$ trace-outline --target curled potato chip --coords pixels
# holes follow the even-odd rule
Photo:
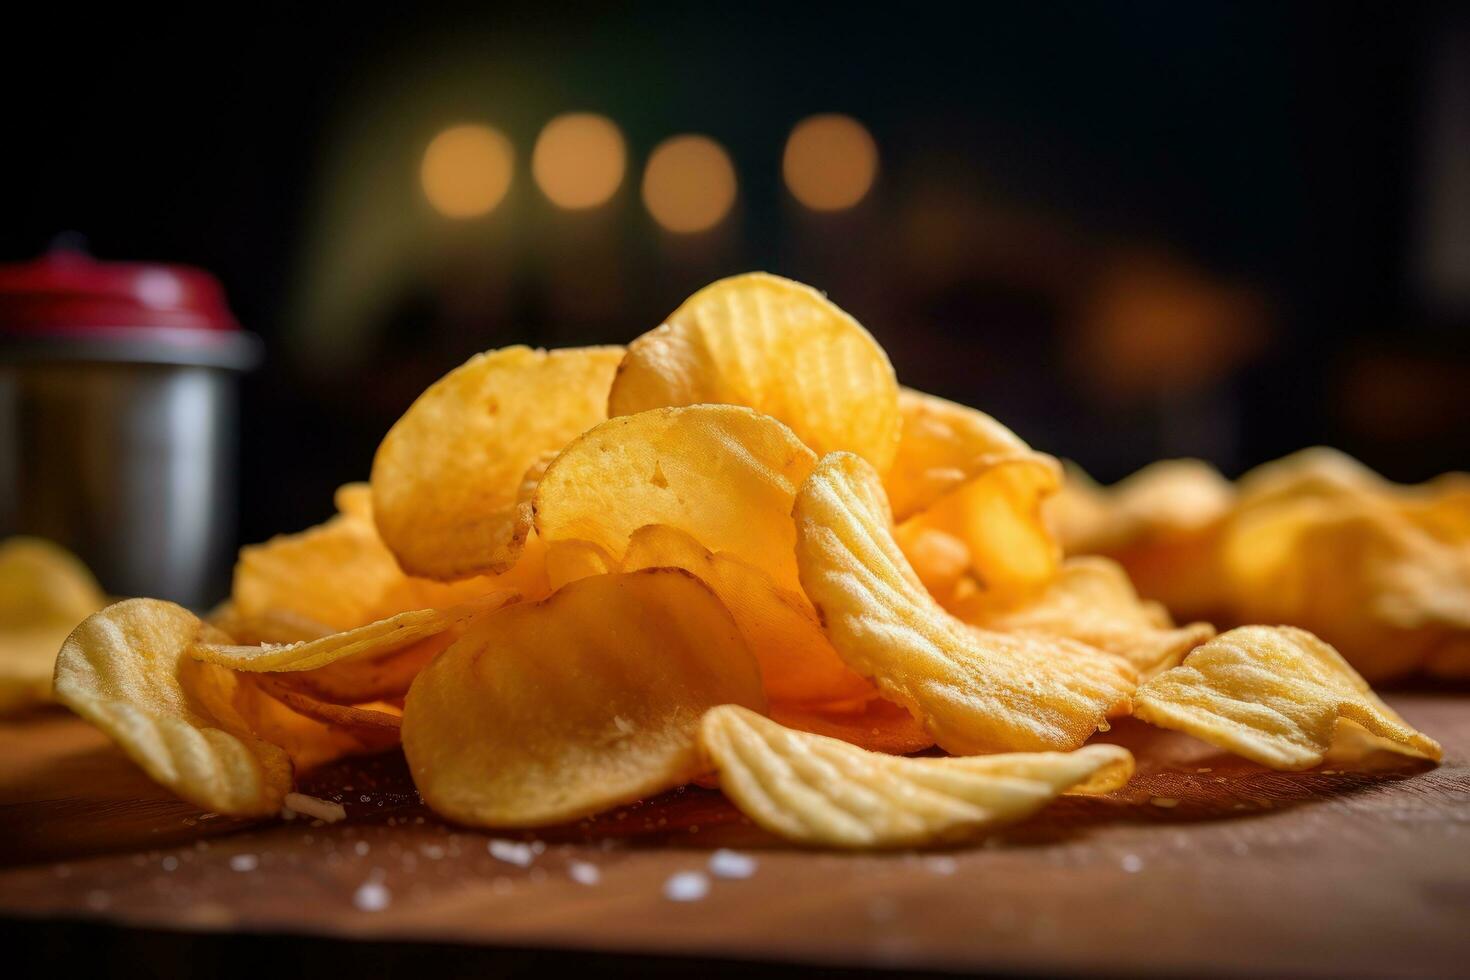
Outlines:
[[[839,452],[823,458],[797,493],[794,511],[801,582],[838,654],[857,672],[874,680],[885,696],[907,707],[944,749],[960,754],[1013,750],[1070,749],[1080,745],[1115,711],[1125,708],[1137,678],[1134,669],[1120,659],[1075,641],[1037,635],[1009,635],[970,627],[944,611],[923,588],[893,539],[888,508],[877,474],[857,457]]]
[[[621,347],[591,347],[546,352],[517,346],[478,355],[428,388],[386,435],[375,456],[371,479],[374,517],[383,540],[408,574],[446,581],[506,571],[517,563],[530,525],[529,513],[517,501],[524,477],[546,453],[555,451],[606,417],[607,393],[622,353]]]
[[[728,405],[701,405],[655,410],[608,420],[572,442],[546,470],[533,497],[537,533],[553,549],[564,540],[587,541],[620,563],[632,533],[644,525],[663,524],[688,532],[706,548],[731,554],[766,571],[781,588],[796,589],[790,509],[795,490],[815,462],[815,457],[783,423],[747,408]]]
[[[759,670],[729,613],[705,584],[680,569],[651,569],[640,572],[597,576],[574,581],[542,602],[510,605],[483,619],[419,675],[408,695],[403,721],[403,744],[415,782],[425,801],[440,815],[463,824],[498,827],[542,826],[574,819],[686,783],[701,772],[702,762],[695,738],[702,711],[726,701],[763,708]]]
[[[55,697],[108,735],[155,780],[198,806],[221,813],[246,816],[274,814],[291,786],[292,765],[284,750],[259,738],[226,729],[216,717],[205,712],[180,683],[180,669],[190,648],[199,641],[219,641],[222,637],[186,610],[165,601],[135,599],[114,604],[84,621],[63,644],[56,664]]]
[[[862,456],[882,471],[888,468],[896,453],[899,435],[898,388],[892,367],[882,348],[862,326],[812,287],[767,274],[753,273],[721,280],[694,294],[660,326],[631,342],[609,395],[609,415],[624,416],[658,408],[709,403],[743,405],[782,421],[817,454],[843,449]]]
[[[1378,740],[1374,746],[1437,761],[1443,752],[1437,742],[1412,728],[1374,694],[1368,684],[1331,646],[1305,630],[1289,627],[1247,626],[1224,633],[1189,654],[1181,666],[1168,670],[1141,686],[1135,695],[1134,715],[1154,725],[1181,731],[1273,769],[1300,770],[1320,764],[1333,743],[1340,721],[1355,723]]]
[[[728,554],[710,552],[686,532],[662,525],[649,525],[633,533],[621,567],[624,572],[657,567],[681,568],[690,572],[711,588],[730,612],[745,641],[759,663],[767,697],[774,702],[821,702],[868,696],[873,688],[845,665],[829,643],[806,596],[779,588],[762,570]]]
[[[745,814],[768,831],[798,843],[847,848],[888,848],[954,841],[973,837],[1029,816],[1066,791],[1107,792],[1125,785],[1134,770],[1132,755],[1119,745],[1092,745],[1069,753],[1047,752],[956,758],[909,758],[873,753],[836,739],[795,731],[738,706],[726,705],[707,712],[700,726],[701,743],[718,771],[722,789]]]
[[[0,543],[0,714],[50,701],[52,676],[58,650],[71,632],[81,621],[104,606],[107,600],[86,566],[71,553],[47,540],[16,536]]]
[[[1055,578],[1041,590],[1017,602],[978,591],[949,608],[964,620],[983,628],[1005,632],[1029,631],[1078,640],[1126,659],[1144,678],[1177,665],[1187,652],[1215,635],[1212,625],[1200,622],[1176,628],[1166,609],[1156,603],[1140,600],[1125,572],[1116,562],[1100,557],[1068,558]]]
[[[403,648],[378,656],[365,656],[341,660],[311,669],[271,675],[287,685],[315,699],[339,705],[352,705],[404,697],[417,674],[440,653],[459,638],[462,630],[454,628],[429,636]]]
[[[444,609],[427,609],[403,613],[369,625],[319,638],[287,645],[243,646],[224,643],[199,643],[190,652],[194,658],[238,670],[253,672],[309,671],[357,658],[374,658],[396,653],[429,637],[464,626],[476,617],[492,611],[519,597],[514,592],[500,591],[463,604]]]
[[[1051,578],[1060,560],[1060,548],[1042,517],[1042,502],[1060,487],[1061,468],[1054,458],[1036,452],[991,417],[968,407],[905,388],[900,397],[904,431],[895,463],[884,479],[896,520],[906,525],[900,540],[914,540],[921,531],[936,530],[956,537],[968,546],[974,574],[993,590],[1025,591]]]
[[[841,740],[871,751],[897,755],[911,754],[932,747],[935,741],[904,708],[880,697],[872,697],[855,706],[796,705],[772,703],[769,717],[785,727]]]
[[[894,537],[915,573],[932,596],[945,605],[963,583],[970,581],[971,553],[964,541],[954,535],[934,528],[926,527],[916,521],[901,525],[895,529]]]
[[[363,746],[364,751],[382,751],[400,744],[402,709],[385,701],[361,705],[343,705],[320,700],[294,688],[270,675],[256,675],[254,679],[264,691],[295,713],[348,734]]]

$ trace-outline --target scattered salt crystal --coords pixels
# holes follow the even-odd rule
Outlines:
[[[386,886],[377,881],[367,881],[358,887],[353,896],[353,903],[360,910],[372,912],[382,911],[390,904],[391,894]]]
[[[594,886],[600,883],[600,869],[594,864],[583,861],[571,861],[568,867],[568,874],[575,882],[587,886]]]
[[[1122,870],[1128,873],[1136,873],[1142,870],[1143,866],[1143,862],[1141,858],[1134,854],[1127,854],[1122,859],[1121,864]]]
[[[533,862],[536,853],[532,846],[522,842],[502,839],[490,839],[487,848],[490,855],[498,860],[521,867],[527,867]]]
[[[547,845],[543,840],[535,840],[528,844],[533,855],[540,855],[544,853]]]
[[[366,856],[370,850],[370,846],[366,840],[359,840],[354,845],[354,852],[359,856]]]
[[[626,735],[630,735],[636,730],[634,724],[620,715],[615,715],[613,721],[614,726],[618,729],[619,733]]]
[[[231,857],[229,863],[232,870],[239,872],[248,872],[253,871],[258,867],[259,861],[258,856],[251,854],[238,854]]]
[[[179,865],[179,860],[176,856],[170,855],[163,858],[161,864],[164,871],[171,872],[177,869]]]
[[[207,821],[219,817],[219,813],[207,812],[200,815],[198,819],[201,821]],[[289,795],[287,799],[289,800]]]
[[[756,871],[757,863],[753,857],[731,850],[722,848],[713,852],[708,861],[709,871],[717,877],[729,879],[743,879],[752,877]]]
[[[663,890],[664,897],[670,901],[681,902],[699,901],[708,895],[710,884],[709,879],[704,873],[695,871],[686,871],[673,874],[666,880]]]
[[[423,855],[430,860],[439,860],[443,858],[445,853],[444,848],[440,846],[431,844],[423,846],[422,851]]]
[[[957,862],[953,857],[945,856],[934,856],[926,859],[925,863],[929,871],[935,874],[946,876],[954,875],[957,870]]]
[[[1166,809],[1176,807],[1180,802],[1179,798],[1163,797],[1152,797],[1149,802],[1154,806]]]

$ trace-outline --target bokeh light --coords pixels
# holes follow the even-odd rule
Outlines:
[[[462,124],[443,130],[428,145],[421,164],[421,179],[424,192],[432,205],[445,216],[460,219],[476,217],[492,211],[504,198],[511,183],[514,167],[513,145],[502,133],[488,126],[477,124]]]
[[[590,113],[568,113],[555,117],[544,127],[534,147],[531,163],[533,177],[544,194],[557,206],[568,209],[595,208],[610,199],[623,180],[626,162],[625,142],[617,126],[607,117]]]
[[[647,163],[643,177],[642,192],[645,205],[656,221],[667,230],[678,233],[695,233],[710,229],[724,219],[733,205],[736,192],[736,176],[730,157],[718,143],[706,136],[687,134],[669,138],[655,148]]]
[[[838,114],[822,114],[808,117],[794,127],[786,144],[782,165],[784,179],[789,190],[800,203],[814,210],[831,211],[849,208],[861,201],[873,186],[878,167],[878,155],[875,141],[866,128],[854,118]]]

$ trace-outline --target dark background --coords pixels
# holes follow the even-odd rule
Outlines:
[[[686,295],[718,276],[760,267],[814,283],[860,319],[888,349],[902,380],[993,412],[1037,446],[1113,480],[1160,456],[1203,455],[1231,473],[1311,443],[1335,443],[1401,481],[1467,466],[1470,375],[1470,216],[1467,207],[1470,36],[1464,11],[1446,4],[1012,4],[936,13],[919,4],[817,8],[697,5],[555,11],[487,2],[467,8],[200,9],[192,16],[60,8],[37,23],[9,23],[0,71],[8,95],[1,177],[0,261],[32,257],[63,229],[84,234],[96,256],[199,264],[221,277],[239,319],[267,341],[267,363],[243,382],[241,537],[252,541],[324,518],[335,484],[366,477],[376,442],[422,387],[475,351],[508,343],[623,342],[658,323]],[[712,135],[732,153],[741,188],[734,213],[716,232],[679,240],[657,230],[636,193],[643,159],[662,138],[688,130]],[[529,148],[546,120],[569,109],[604,112],[628,137],[629,173],[613,202],[589,216],[556,212],[529,181]],[[778,163],[792,124],[825,110],[852,114],[874,133],[882,163],[875,190],[853,211],[825,217],[803,210],[782,187]],[[514,141],[518,166],[508,201],[484,219],[454,224],[430,212],[416,177],[423,146],[445,125],[487,121]]]

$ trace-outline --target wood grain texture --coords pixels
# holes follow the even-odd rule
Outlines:
[[[343,801],[349,819],[326,827],[302,819],[253,823],[209,817],[161,792],[84,724],[55,712],[0,724],[0,915],[83,917],[140,927],[217,931],[270,931],[363,938],[725,957],[836,965],[1141,974],[1463,975],[1470,966],[1470,696],[1404,693],[1389,700],[1409,721],[1443,741],[1447,760],[1437,769],[1382,756],[1348,771],[1332,766],[1292,775],[1268,771],[1176,734],[1126,722],[1108,736],[1140,753],[1140,774],[1124,792],[1104,799],[1069,798],[978,846],[937,852],[857,855],[785,849],[740,818],[716,792],[693,789],[538,837],[547,845],[527,868],[497,860],[488,851],[489,834],[447,826],[422,808],[398,755],[351,761],[308,778],[306,790]],[[759,861],[748,880],[717,879],[702,901],[675,904],[662,895],[673,872],[703,869],[716,846],[740,847]],[[352,900],[365,882],[386,888],[387,908],[368,912]],[[583,885],[568,875],[574,861],[597,866],[600,883]]]

